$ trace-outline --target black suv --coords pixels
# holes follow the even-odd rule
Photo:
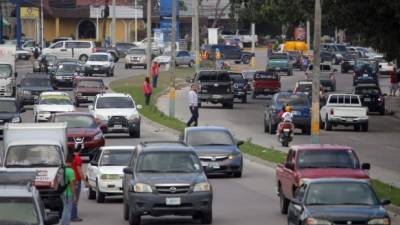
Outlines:
[[[369,84],[374,84],[379,85],[378,74],[378,64],[376,61],[372,61],[367,59],[357,59],[355,62],[353,77],[353,86],[355,86],[362,83],[364,84],[368,83]]]
[[[385,98],[381,91],[380,87],[374,84],[360,84],[355,87],[354,88],[352,93],[360,96],[360,100],[361,100],[363,106],[368,107],[369,112],[378,112],[382,115],[386,114],[385,113]]]
[[[124,169],[123,188],[123,211],[124,219],[129,221],[129,225],[136,225],[140,224],[141,216],[146,215],[156,216],[175,215],[183,216],[189,215],[196,219],[200,219],[202,224],[212,224],[212,201],[213,199],[212,188],[205,174],[200,161],[198,157],[192,148],[180,142],[145,142],[138,145],[131,158],[129,165]]]
[[[228,72],[224,71],[214,70],[205,70],[197,73],[192,81],[194,83],[198,85],[199,89],[199,107],[201,106],[201,102],[210,102],[214,104],[222,103],[223,107],[233,109],[234,99],[234,89],[233,82]]]
[[[205,47],[205,51],[207,51],[209,55],[209,59],[211,60],[215,60],[215,52],[217,48],[218,48],[222,55],[224,60],[233,60],[238,64],[242,62],[244,64],[249,64],[251,60],[251,59],[254,55],[254,53],[246,52],[242,51],[239,47],[230,45],[206,45]]]
[[[247,95],[250,94],[250,88],[248,83],[249,83],[248,79],[246,79],[242,73],[236,72],[229,72],[230,76],[234,83],[234,98],[240,99],[242,103],[247,103]]]

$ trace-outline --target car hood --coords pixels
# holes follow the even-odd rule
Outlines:
[[[36,105],[36,107],[35,107],[37,112],[41,111],[50,112],[70,112],[75,111],[75,107],[72,105]]]
[[[77,87],[76,92],[84,93],[82,92],[89,93],[100,93],[105,92],[105,90],[101,88],[78,88]]]
[[[196,183],[205,182],[206,178],[200,173],[160,173],[156,174],[148,173],[139,173],[138,175],[137,173],[137,178],[138,182],[144,183],[152,185],[159,184],[192,184]]]
[[[127,166],[100,166],[99,168],[100,174],[114,174],[123,175],[123,169]]]
[[[206,146],[192,146],[197,154],[200,156],[210,156],[210,155],[214,156],[219,155],[223,155],[225,156],[231,154],[236,151],[238,151],[236,146],[231,145],[221,146],[212,145],[208,145]]]
[[[24,86],[26,87],[21,87],[22,90],[35,91],[53,91],[53,88],[51,87],[38,87],[32,86],[28,87]]]
[[[95,65],[104,66],[108,66],[109,64],[109,62],[107,61],[87,61],[86,64],[88,66]]]
[[[124,109],[120,108],[116,109],[114,108],[112,109],[96,109],[95,113],[96,115],[100,115],[109,117],[114,116],[121,116],[128,117],[134,114],[138,114],[138,110],[137,112],[136,108]]]
[[[352,220],[356,220],[360,221],[361,220],[366,221],[372,218],[382,218],[386,216],[386,212],[384,208],[380,206],[361,206],[357,205],[339,206],[334,206],[330,205],[328,206],[311,206],[307,207],[309,211],[311,217],[330,220],[330,221],[335,220],[343,220],[347,221]]]
[[[20,114],[18,113],[0,112],[0,120],[8,120],[13,118],[16,117],[20,116]]]
[[[369,179],[369,177],[368,173],[360,169],[335,168],[314,168],[310,169],[300,169],[298,172],[301,178],[308,178],[312,179],[323,178],[346,178],[365,179]]]
[[[98,128],[67,128],[67,136],[69,137],[92,136],[98,133]]]

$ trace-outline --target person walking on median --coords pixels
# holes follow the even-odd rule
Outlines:
[[[150,101],[150,98],[152,94],[152,88],[150,82],[150,78],[148,77],[146,77],[144,81],[143,88],[144,95],[145,99],[145,104],[148,105],[149,105]]]
[[[191,89],[188,94],[189,105],[189,109],[191,113],[191,117],[187,123],[188,128],[189,127],[193,124],[196,126],[198,125],[198,119],[199,115],[198,110],[198,100],[197,87],[195,84],[191,84]]]
[[[72,206],[71,217],[71,221],[74,222],[81,222],[82,220],[78,215],[78,203],[80,196],[82,182],[80,181],[85,181],[85,186],[89,186],[87,182],[84,178],[84,176],[82,168],[82,163],[79,152],[80,152],[82,146],[79,144],[74,150],[74,157],[71,166],[74,171],[75,177],[75,189],[76,201],[73,202]]]
[[[68,153],[66,160],[66,162],[67,166],[65,167],[64,176],[64,181],[67,186],[63,193],[62,192],[63,205],[63,209],[62,214],[61,221],[60,225],[70,225],[71,221],[71,216],[72,206],[73,202],[76,202],[77,200],[75,192],[75,188],[76,186],[74,170],[72,168],[71,169],[74,156],[75,155],[69,154]]]
[[[396,94],[398,87],[398,81],[397,77],[396,70],[394,67],[392,71],[390,71],[390,92],[389,96],[396,96]]]
[[[152,83],[153,88],[157,88],[158,77],[159,73],[159,65],[158,63],[154,61],[151,67]]]

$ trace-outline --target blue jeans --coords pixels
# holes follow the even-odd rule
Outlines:
[[[157,88],[158,75],[153,75],[152,78],[152,86],[153,88]]]
[[[76,191],[77,202],[73,202],[72,204],[71,219],[72,220],[79,218],[78,213],[78,203],[80,195],[81,189],[81,181],[77,181],[79,182],[76,182],[75,193]]]
[[[64,194],[62,195],[63,205],[63,209],[61,221],[60,225],[70,225],[71,219],[71,214],[73,199],[73,197],[68,197]]]

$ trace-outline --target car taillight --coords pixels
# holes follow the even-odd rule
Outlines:
[[[333,107],[330,111],[330,114],[333,115],[334,114],[334,110]]]

